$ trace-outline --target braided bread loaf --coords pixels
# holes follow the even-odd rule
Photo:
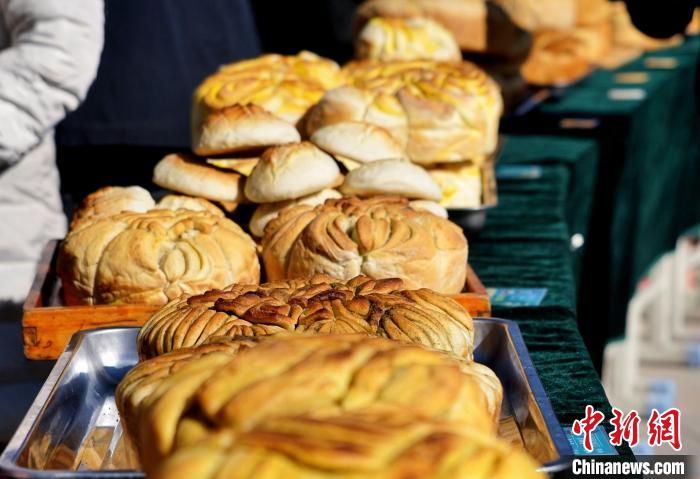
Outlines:
[[[301,459],[299,474],[319,468],[363,468],[393,467],[393,458],[426,435],[432,435],[433,420],[454,423],[446,430],[454,432],[472,429],[494,434],[502,397],[500,382],[490,369],[427,348],[364,335],[283,335],[261,341],[255,347],[232,340],[167,354],[139,364],[124,379],[117,389],[117,403],[130,433],[137,443],[147,476],[159,468],[172,474],[179,469],[182,477],[213,477],[224,463],[251,454],[259,458],[262,454],[274,467],[276,452]],[[358,464],[349,464],[353,452],[333,446],[338,442],[357,445],[375,436],[371,443],[365,443],[366,450],[356,450]],[[375,419],[359,423],[376,428],[350,427],[352,414],[370,415]],[[461,437],[471,441],[471,435],[457,435],[448,448],[456,447]],[[489,441],[478,439],[476,444],[487,449]]]
[[[214,291],[173,301],[156,313],[145,323],[138,336],[139,356],[148,358],[174,350],[202,344],[214,336],[265,336],[287,331],[323,333],[362,333],[386,337],[404,342],[412,342],[451,352],[462,358],[472,359],[474,332],[472,319],[463,307],[450,298],[426,289],[404,291],[402,281],[398,279],[375,280],[362,276],[343,282],[322,276],[258,285],[235,284],[222,291]]]
[[[313,275],[319,273],[346,280],[361,274],[379,279],[397,277],[403,280],[407,288],[428,288],[444,294],[457,294],[463,289],[466,276],[468,249],[467,241],[461,229],[453,223],[422,210],[413,210],[406,199],[395,197],[375,197],[364,200],[349,198],[330,200],[319,206],[301,205],[284,211],[266,226],[263,241],[263,259],[268,280],[272,281]]]
[[[266,419],[249,431],[236,435],[229,431],[219,433],[213,446],[206,445],[196,446],[177,451],[158,466],[152,476],[157,479],[225,478],[230,479],[257,479],[263,477],[291,479],[408,479],[420,478],[441,479],[544,479],[544,475],[536,472],[537,464],[528,455],[493,436],[475,429],[433,420],[416,421],[405,417],[400,411],[392,414],[349,414],[333,417],[319,417],[312,415]]]
[[[57,267],[62,284],[66,304],[96,304],[139,303],[160,305],[185,293],[194,294],[236,282],[259,283],[260,268],[255,243],[238,225],[222,216],[203,211],[180,210],[154,210],[143,213],[127,212],[83,222],[68,234],[60,248]]]
[[[373,60],[361,60],[350,63],[344,67],[347,85],[328,91],[309,112],[304,125],[309,136],[320,128],[340,122],[367,122],[387,129],[405,150],[409,159],[416,163],[427,165],[468,160],[492,153],[497,146],[498,126],[503,107],[499,86],[480,68],[468,62],[438,62],[427,60],[384,62]]]

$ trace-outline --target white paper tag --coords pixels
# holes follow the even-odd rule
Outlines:
[[[612,100],[619,101],[637,101],[642,100],[646,98],[646,90],[639,88],[613,88],[608,91],[608,98]]]

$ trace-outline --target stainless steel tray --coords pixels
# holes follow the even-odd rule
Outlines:
[[[0,459],[0,474],[18,478],[140,478],[144,475],[138,471],[138,459],[122,430],[114,399],[115,386],[137,361],[136,344],[137,328],[112,328],[77,333],[63,353]],[[475,359],[491,367],[502,381],[505,390],[499,434],[510,441],[521,445],[543,464],[543,471],[552,472],[567,468],[572,452],[534,368],[517,325],[511,321],[495,319],[476,319]]]

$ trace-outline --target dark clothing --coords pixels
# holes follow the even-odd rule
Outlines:
[[[113,144],[154,146],[189,147],[189,122],[192,91],[203,78],[217,69],[221,64],[259,55],[260,47],[251,10],[248,0],[106,0],[105,44],[97,76],[84,103],[59,126],[57,137],[58,145],[109,145]]]

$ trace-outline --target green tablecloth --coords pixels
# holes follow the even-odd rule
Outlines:
[[[678,47],[647,54],[615,71],[597,71],[588,78],[565,91],[563,95],[545,103],[528,115],[507,125],[506,132],[552,134],[595,139],[600,153],[592,217],[581,279],[578,315],[580,328],[598,367],[602,358],[602,350],[607,339],[623,334],[627,304],[638,279],[655,258],[674,246],[677,236],[687,227],[700,221],[700,119],[694,87],[700,40],[695,38]],[[619,72],[645,72],[649,80],[641,84],[620,83]],[[676,65],[672,68],[650,68],[649,58],[671,58]],[[567,120],[590,120],[585,128],[567,128]],[[615,99],[616,93],[630,94],[630,99]]]
[[[585,242],[588,232],[598,164],[598,148],[595,141],[547,136],[527,135],[529,136],[512,135],[504,138],[504,145],[498,160],[499,169],[507,168],[511,165],[534,164],[544,165],[557,164],[565,166],[568,179],[564,198],[557,198],[550,192],[548,187],[541,191],[535,191],[545,183],[540,182],[530,185],[528,196],[521,197],[525,206],[536,211],[542,211],[540,201],[551,202],[564,206],[564,211],[557,213],[557,220],[561,219],[562,213],[570,235],[578,235]],[[575,282],[579,282],[584,248],[580,247],[575,250],[572,258]],[[501,180],[498,187],[507,194],[508,182]],[[517,212],[513,219],[518,222]]]
[[[507,138],[499,158],[499,166],[516,164],[537,165],[537,178],[499,180],[499,206],[489,213],[484,230],[476,237],[470,239],[470,261],[474,269],[487,287],[526,288],[548,288],[541,305],[528,307],[493,307],[493,316],[517,320],[535,365],[561,424],[568,424],[581,417],[588,403],[610,416],[610,407],[596,372],[577,328],[576,315],[576,291],[570,242],[571,225],[580,223],[585,235],[586,201],[572,207],[571,200],[573,191],[584,197],[591,197],[592,182],[575,182],[576,171],[586,171],[595,166],[597,155],[595,144],[588,140],[565,139],[549,137],[526,137],[512,136]],[[621,448],[620,453],[629,453],[628,449]]]

